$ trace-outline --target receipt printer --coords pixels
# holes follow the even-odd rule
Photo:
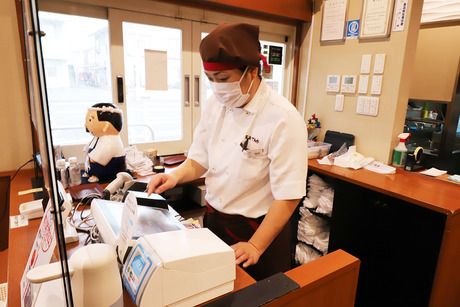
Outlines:
[[[234,250],[206,228],[200,229],[187,229],[146,235],[138,239],[128,256],[122,270],[122,277],[124,286],[137,306],[163,306],[167,305],[180,306],[193,306],[229,292],[233,290],[235,277],[235,259]]]

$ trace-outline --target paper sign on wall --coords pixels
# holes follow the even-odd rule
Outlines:
[[[167,51],[154,50],[144,49],[145,61],[145,90],[157,90],[164,91],[168,90],[167,77]]]
[[[409,1],[407,0],[396,0],[394,13],[393,18],[393,25],[392,30],[393,32],[404,31],[407,16]]]
[[[357,20],[351,20],[347,21],[347,25],[346,36],[347,39],[357,39],[359,34],[359,26],[360,22],[359,19]]]
[[[323,12],[321,30],[320,41],[325,42],[323,41],[343,40],[347,8],[347,0],[327,0],[323,2]]]

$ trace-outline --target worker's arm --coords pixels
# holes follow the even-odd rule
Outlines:
[[[178,184],[189,182],[199,178],[206,172],[205,168],[195,161],[187,158],[185,161],[170,173],[167,174],[163,173],[154,175],[147,186],[147,190],[148,194],[154,193],[159,194],[167,190],[174,188]]]
[[[257,263],[260,257],[270,245],[287,223],[295,210],[300,200],[301,199],[295,199],[293,200],[274,200],[268,212],[263,221],[251,238],[248,242],[240,242],[232,246],[235,251],[236,263],[239,264],[243,263],[243,268]]]

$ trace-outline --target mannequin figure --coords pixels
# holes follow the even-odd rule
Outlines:
[[[86,117],[86,131],[91,133],[94,137],[86,147],[85,150],[87,155],[86,164],[86,169],[89,176],[88,182],[108,181],[113,180],[118,172],[122,172],[126,170],[124,147],[120,136],[120,132],[122,128],[122,111],[114,105],[110,103],[98,103],[89,108]]]

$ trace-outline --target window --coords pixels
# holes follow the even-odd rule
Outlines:
[[[98,102],[112,102],[112,96],[109,45],[108,26],[108,20],[45,12],[39,12],[41,29],[47,34],[42,40],[44,63],[53,140],[54,144],[65,145],[85,144],[90,140],[90,136],[85,130],[85,117],[88,107]]]
[[[285,38],[294,34],[295,27],[262,21],[252,20],[214,12],[207,12],[205,22],[199,22],[176,17],[179,6],[152,1],[143,8],[143,12],[136,12],[136,7],[127,3],[119,4],[126,10],[109,8],[97,7],[79,3],[68,4],[52,0],[46,0],[41,8],[52,11],[41,11],[39,15],[41,28],[46,34],[42,39],[44,61],[53,139],[54,145],[61,145],[65,156],[76,156],[83,161],[83,146],[90,141],[91,135],[84,130],[85,118],[88,107],[96,103],[107,102],[113,103],[123,110],[124,120],[121,136],[125,146],[135,144],[139,149],[156,148],[159,154],[172,154],[187,151],[191,143],[193,131],[199,120],[203,103],[210,94],[208,80],[202,73],[202,65],[198,49],[201,39],[219,23],[240,21],[258,24],[261,28],[260,38],[263,45],[282,47],[282,65],[273,65],[272,77],[265,81],[281,94],[289,97],[289,83],[292,77],[290,73],[292,65],[292,48]],[[124,103],[118,103],[118,76],[123,79]],[[187,16],[188,8],[180,7],[183,16]],[[194,19],[192,10],[190,19]]]

